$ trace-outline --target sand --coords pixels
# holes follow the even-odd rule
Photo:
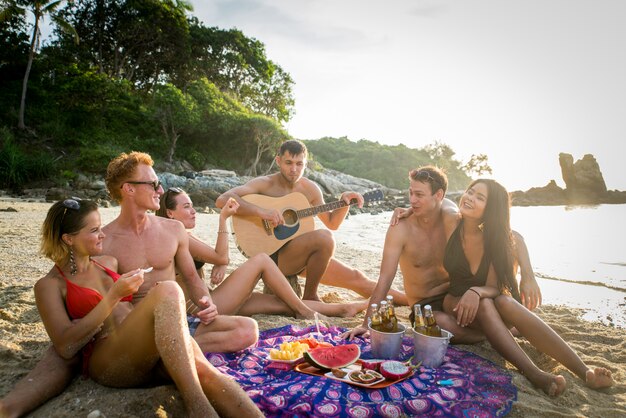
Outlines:
[[[548,397],[534,387],[486,343],[461,347],[476,353],[511,371],[514,383],[518,389],[518,399],[509,415],[513,417],[609,417],[626,416],[626,330],[583,321],[580,317],[582,312],[568,307],[544,305],[536,312],[567,341],[589,365],[602,366],[611,370],[617,383],[614,387],[601,391],[588,390],[577,377],[550,358],[539,353],[526,342],[520,341],[528,355],[545,370],[565,375],[569,386],[563,395],[555,399]],[[39,230],[50,204],[42,202],[26,202],[5,197],[0,199],[0,303],[0,396],[4,396],[35,364],[50,343],[37,311],[32,288],[37,279],[49,270],[51,263],[38,254]],[[108,417],[184,416],[184,408],[179,394],[173,385],[142,389],[110,389],[78,376],[63,393],[36,410],[30,416],[49,417],[86,416],[96,410]],[[357,266],[371,278],[377,278],[380,255],[366,250],[356,252],[342,245],[341,229],[335,233],[338,243],[337,258],[351,265]],[[310,321],[295,320],[287,317],[258,315],[256,319],[261,330],[293,323],[302,326],[311,325]],[[320,293],[330,299],[346,301],[359,300],[359,296],[345,289],[322,287]],[[362,315],[355,318],[333,319],[332,323],[338,326],[351,327],[362,322]],[[198,224],[209,225],[209,230],[215,231],[218,216],[202,214]],[[104,224],[114,218],[119,212],[119,208],[106,208],[101,210]],[[236,266],[244,260],[231,240],[231,265]],[[399,307],[400,322],[408,323],[408,308]],[[214,242],[215,235],[204,236],[210,243]],[[10,206],[18,211],[5,212]]]

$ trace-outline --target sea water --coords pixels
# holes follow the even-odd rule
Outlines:
[[[529,251],[533,268],[542,292],[543,304],[564,305],[585,310],[583,318],[590,321],[597,321],[621,327],[626,327],[626,234],[626,205],[513,207],[511,211],[511,227],[523,235]],[[371,251],[382,255],[385,235],[392,212],[384,212],[376,215],[366,214],[354,215],[344,222],[336,233],[340,235],[346,234],[350,239],[341,239],[339,245],[348,245],[358,249]]]

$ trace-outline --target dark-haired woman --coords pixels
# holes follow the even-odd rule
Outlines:
[[[58,354],[65,359],[71,358],[82,349],[83,369],[93,380],[104,385],[116,387],[133,387],[152,382],[167,375],[172,379],[180,392],[189,415],[198,417],[217,416],[215,408],[222,414],[234,414],[259,416],[260,412],[241,388],[210,365],[187,330],[184,294],[176,282],[162,282],[152,288],[144,298],[133,307],[130,303],[132,296],[143,282],[143,269],[138,269],[122,275],[117,274],[117,259],[101,255],[104,236],[101,227],[101,218],[95,203],[87,200],[67,199],[52,205],[43,224],[41,246],[42,253],[56,263],[49,272],[35,284],[36,303],[46,329]]]
[[[565,377],[541,371],[525,353],[510,333],[509,327],[513,326],[537,349],[558,361],[582,379],[589,387],[597,389],[611,386],[613,382],[610,370],[600,367],[590,369],[563,339],[538,317],[521,304],[515,274],[513,239],[510,224],[510,200],[507,190],[494,180],[480,179],[471,183],[462,196],[459,203],[460,217],[455,229],[447,231],[448,239],[444,257],[444,265],[450,276],[450,289],[444,300],[444,310],[457,318],[457,322],[462,326],[479,327],[493,347],[535,385],[552,397],[562,393],[566,385]]]
[[[228,235],[226,223],[229,217],[236,213],[239,205],[235,199],[230,199],[220,212],[215,249],[189,232],[189,250],[202,276],[203,263],[215,264],[211,276],[212,284],[220,284],[212,291],[211,296],[220,313],[245,315],[262,314],[271,314],[294,315],[299,318],[313,319],[316,311],[326,316],[351,317],[367,307],[367,301],[351,303],[326,303],[318,301],[300,300],[281,271],[267,254],[259,254],[250,258],[224,279],[224,272],[229,260]],[[156,215],[178,220],[189,230],[194,229],[196,222],[196,212],[189,196],[181,188],[169,188],[161,197],[161,203]],[[253,292],[258,280],[263,280],[273,291],[275,295]]]

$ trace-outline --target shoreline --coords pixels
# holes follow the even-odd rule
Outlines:
[[[601,391],[590,390],[572,373],[545,355],[540,354],[522,339],[520,343],[524,350],[543,370],[564,375],[569,386],[561,397],[552,399],[536,389],[486,343],[456,346],[477,354],[508,370],[513,375],[513,383],[518,389],[518,398],[508,416],[515,417],[589,416],[598,417],[617,417],[626,415],[626,339],[626,330],[582,320],[583,311],[575,308],[545,304],[535,312],[554,328],[578,353],[591,366],[602,366],[611,370],[617,383],[614,387]],[[35,306],[32,288],[37,279],[50,269],[51,263],[38,255],[39,231],[47,210],[51,203],[7,201],[0,200],[0,211],[12,205],[18,212],[0,212],[0,351],[0,396],[6,394],[22,376],[32,369],[50,343]],[[38,409],[29,416],[43,417],[84,416],[97,409],[107,416],[184,416],[183,405],[179,394],[172,385],[135,389],[116,389],[104,387],[78,376],[63,393]],[[377,278],[380,258],[369,251],[356,251],[345,242],[351,237],[337,234],[337,258],[364,271],[371,278]],[[313,321],[297,320],[283,316],[254,315],[262,330],[293,324],[302,327],[312,325]],[[197,236],[214,244],[218,216],[199,213]],[[321,286],[320,295],[345,302],[361,299],[349,290]],[[332,325],[349,328],[360,324],[363,318],[361,314],[354,318],[331,318]],[[230,239],[231,266],[238,266],[244,259]],[[117,215],[119,208],[101,208],[103,225],[107,223]],[[409,307],[399,307],[397,311],[401,323],[408,323]]]

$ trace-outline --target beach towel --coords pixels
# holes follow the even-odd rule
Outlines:
[[[517,396],[517,391],[511,382],[511,375],[491,362],[475,354],[450,346],[441,366],[435,369],[420,367],[410,378],[381,389],[363,388],[347,384],[322,376],[315,376],[281,368],[271,367],[268,358],[269,349],[277,347],[281,343],[307,337],[320,339],[314,326],[301,328],[289,325],[283,327],[262,331],[257,346],[237,353],[207,353],[208,360],[222,372],[234,378],[267,417],[387,417],[420,416],[496,417],[507,415]],[[345,329],[334,327],[320,327],[325,340],[337,345],[348,343],[339,337]],[[362,359],[372,359],[369,338],[356,338],[351,342],[360,345]],[[412,338],[404,337],[400,360],[408,360],[413,354]]]

